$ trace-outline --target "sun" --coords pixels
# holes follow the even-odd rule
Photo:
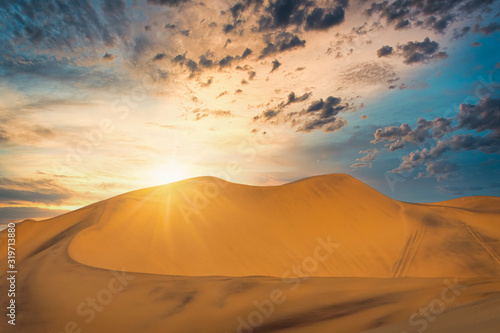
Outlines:
[[[174,182],[182,180],[188,178],[188,172],[186,166],[173,162],[171,162],[160,166],[154,171],[152,175],[156,183],[165,184]]]

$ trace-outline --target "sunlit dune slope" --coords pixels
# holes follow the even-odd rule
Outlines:
[[[433,277],[448,276],[467,277],[500,275],[500,216],[488,209],[490,203],[498,198],[480,197],[454,201],[449,205],[409,204],[392,200],[353,178],[341,173],[310,178],[281,186],[259,187],[235,184],[209,177],[202,177],[132,192],[106,200],[86,209],[92,217],[84,219],[90,226],[77,233],[69,247],[69,255],[75,260],[90,266],[147,273],[193,276],[281,276],[286,275],[296,266],[303,269],[292,271],[296,275],[363,277]],[[74,212],[44,223],[47,228],[72,220],[79,212]],[[310,258],[325,258],[329,259],[316,266]]]

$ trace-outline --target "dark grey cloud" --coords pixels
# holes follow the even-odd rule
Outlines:
[[[165,59],[168,56],[164,53],[158,53],[153,59],[153,61],[157,61]],[[177,61],[181,58],[177,58],[177,60],[175,61]],[[185,56],[184,59],[182,60],[185,60]]]
[[[251,49],[247,48],[246,48],[241,56],[242,59],[245,59],[252,54],[253,51]]]
[[[471,31],[471,27],[467,26],[466,26],[459,29],[454,29],[453,34],[452,40],[456,40],[460,39],[464,37]]]
[[[330,133],[339,130],[348,125],[347,121],[341,117],[332,117],[330,118],[307,120],[303,126],[299,127],[298,132],[313,132],[311,131],[322,129],[322,131],[326,133]]]
[[[442,181],[450,179],[455,172],[459,171],[460,167],[455,163],[443,160],[438,161],[430,161],[426,163],[426,173],[419,173],[418,178],[435,177],[438,181]]]
[[[281,64],[276,58],[272,63],[272,68],[270,72],[273,72],[278,69],[281,65]]]
[[[299,103],[308,100],[312,93],[305,93],[301,96],[297,96],[293,91],[288,96],[287,100],[280,103],[274,107],[265,111],[260,114],[253,117],[254,122],[258,120],[264,121],[268,121],[274,118],[283,113],[284,109],[291,104],[295,103]]]
[[[295,96],[297,95],[293,92],[292,92],[288,95],[288,99],[285,105],[289,105],[290,104],[304,101],[308,99],[313,94],[309,93],[304,93],[304,94],[300,96]]]
[[[407,43],[402,45],[398,45],[398,49],[404,58],[404,63],[406,64],[425,63],[433,60],[440,59],[444,59],[448,57],[447,52],[439,52],[439,43],[432,41],[427,37],[421,42],[415,41],[411,41]]]
[[[199,65],[205,68],[210,68],[214,66],[214,61],[211,59],[207,58],[207,55],[201,55],[199,58]]]
[[[200,67],[199,67],[197,62],[192,59],[188,58],[187,58],[185,54],[181,55],[179,54],[172,59],[172,62],[177,63],[181,66],[185,66],[185,67],[188,71],[190,74],[190,78],[194,77],[201,72]],[[162,59],[166,56],[163,54],[159,54],[155,56],[153,60],[157,61]]]
[[[330,11],[328,11],[323,8],[316,8],[307,16],[306,21],[305,28],[313,30],[327,30],[332,27],[340,24],[344,22],[345,16],[345,12],[343,6],[339,6]]]
[[[420,118],[418,119],[416,128],[412,130],[412,129],[406,122],[399,127],[390,126],[383,129],[379,128],[374,134],[374,139],[371,143],[378,143],[384,141],[397,141],[413,143],[421,143],[430,138],[438,139],[449,133],[451,133],[454,129],[452,125],[452,119],[440,117],[430,121]]]
[[[111,61],[115,59],[117,57],[109,53],[105,53],[103,56],[103,59],[106,61]]]
[[[229,55],[227,55],[218,62],[218,64],[220,68],[227,67],[231,66],[232,62],[234,59],[234,57]]]
[[[321,3],[321,8],[314,0],[278,0],[271,1],[258,21],[260,31],[270,30],[282,28],[286,28],[292,26],[298,29],[326,30],[332,27],[340,24],[344,21],[345,15],[344,9],[348,6],[349,1],[334,1]]]
[[[484,35],[489,35],[494,33],[498,31],[500,31],[500,23],[494,22],[482,27],[478,24],[475,24],[473,27],[473,32],[476,33],[481,33]]]
[[[305,40],[301,40],[298,36],[287,32],[284,32],[277,35],[272,38],[268,36],[266,44],[267,44],[265,48],[261,51],[260,58],[263,58],[274,54],[288,51],[294,49],[304,47],[306,42]]]
[[[381,48],[377,50],[377,55],[379,58],[382,57],[388,56],[392,54],[393,52],[393,47],[389,46],[385,45],[387,46],[382,46]]]
[[[191,74],[190,77],[194,77],[196,74],[201,72],[205,69],[209,69],[218,66],[219,69],[223,69],[232,66],[236,62],[243,60],[247,58],[251,55],[253,51],[247,47],[240,55],[233,56],[228,54],[219,60],[215,59],[212,59],[214,55],[211,51],[206,51],[204,55],[199,56],[199,61],[198,63],[195,61],[186,57],[186,54],[180,54],[176,56],[172,59],[172,62],[180,64],[181,66],[185,65],[189,70]],[[154,60],[158,60],[163,59],[164,54],[160,54],[162,55],[157,55]],[[156,59],[158,56],[161,59]],[[238,66],[237,69],[242,68]]]
[[[234,30],[235,30],[236,26],[232,24],[225,24],[223,28],[223,32],[227,34],[228,33]]]
[[[304,110],[298,114],[290,118],[298,124],[301,123],[300,120],[305,117],[302,123],[297,130],[299,132],[309,132],[320,129],[324,132],[333,132],[347,126],[347,121],[343,118],[338,116],[339,113],[348,110],[349,104],[341,104],[341,99],[330,95],[326,100],[321,99],[314,101]]]
[[[255,121],[259,120],[268,121],[278,116],[282,111],[281,107],[276,109],[270,109],[263,112],[259,115],[253,117],[254,122]]]
[[[389,1],[386,0],[372,3],[366,11],[367,15],[385,20],[385,23],[395,29],[400,29],[409,27],[413,24],[439,33],[444,33],[451,24],[461,18],[468,16],[478,11],[488,11],[494,0],[442,0],[438,1],[432,0],[403,0]]]
[[[50,179],[42,179],[38,180],[30,179],[18,179],[0,178],[0,203],[7,204],[12,204],[18,202],[24,202],[50,204],[60,204],[73,196],[73,193],[69,190],[59,185],[54,181]]]
[[[386,146],[392,151],[404,148],[406,142],[422,145],[429,144],[429,139],[438,140],[435,145],[423,148],[403,156],[400,166],[392,171],[395,173],[408,172],[425,164],[427,175],[434,176],[439,180],[444,180],[457,170],[456,164],[445,162],[446,153],[464,151],[480,151],[486,154],[500,154],[500,99],[488,97],[481,100],[475,105],[464,103],[460,105],[459,112],[455,118],[437,118],[431,121],[419,119],[414,130],[407,124],[403,124],[399,127],[393,126],[375,130],[373,144],[385,141],[389,142]],[[464,131],[473,131],[477,134],[464,133]],[[458,122],[456,126],[451,125],[453,121]],[[422,173],[420,177],[427,176]]]
[[[411,26],[411,22],[409,20],[405,20],[401,19],[402,20],[398,20],[394,27],[395,30],[400,30],[409,29]]]
[[[491,131],[492,135],[500,140],[500,99],[485,98],[475,105],[464,103],[460,105],[460,111],[457,117],[459,128],[473,130],[479,133],[487,131]]]

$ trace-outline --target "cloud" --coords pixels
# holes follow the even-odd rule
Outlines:
[[[303,124],[298,128],[297,132],[310,132],[316,130],[321,129],[325,132],[331,132],[336,131],[348,125],[347,122],[343,117],[337,117],[339,113],[348,109],[348,104],[341,105],[341,98],[330,96],[325,100],[321,99],[313,102],[299,115],[305,115],[306,119]]]
[[[475,105],[464,103],[460,105],[460,111],[457,117],[459,127],[465,129],[474,130],[478,133],[491,130],[494,137],[500,139],[500,99],[485,98]]]
[[[305,47],[306,40],[302,40],[297,36],[287,32],[283,32],[274,37],[275,38],[271,41],[269,37],[267,37],[267,44],[261,52],[259,58],[263,58],[274,54],[288,51],[293,49]]]
[[[316,1],[304,0],[278,0],[276,1],[271,1],[265,11],[261,16],[258,21],[260,31],[284,28],[293,26],[297,29],[326,30],[332,27],[340,24],[344,21],[345,15],[344,8],[348,7],[348,1],[338,1],[324,2],[322,7],[316,6]]]
[[[202,82],[201,85],[202,87],[206,87],[210,86],[213,82],[213,77],[209,77],[206,82]]]
[[[9,204],[9,203],[22,202],[50,204],[60,204],[73,196],[73,192],[57,184],[54,180],[48,179],[41,179],[37,180],[33,179],[11,179],[3,177],[5,178],[0,178],[0,203]]]
[[[259,115],[254,116],[253,119],[255,121],[259,120],[264,121],[268,121],[276,117],[283,112],[285,108],[291,104],[295,103],[299,103],[308,100],[312,93],[305,93],[300,96],[296,96],[295,92],[291,92],[288,96],[287,100],[281,102],[277,105],[271,109],[266,110]]]
[[[467,26],[466,26],[459,29],[454,29],[452,40],[456,40],[460,39],[464,37],[471,31],[471,27]]]
[[[481,27],[479,24],[475,24],[473,27],[473,32],[476,33],[481,33],[484,35],[489,35],[495,33],[495,32],[500,31],[500,23],[494,22],[493,22],[489,24],[489,25]]]
[[[216,98],[217,99],[221,97],[229,94],[229,92],[228,91],[224,91],[220,93]]]
[[[277,60],[275,59],[272,63],[273,67],[272,65],[272,68],[270,72],[272,73],[273,72],[281,66],[281,63]]]
[[[356,161],[367,162],[371,162],[375,160],[376,159],[376,155],[380,153],[380,152],[378,149],[374,148],[373,149],[369,149],[364,151],[360,151],[359,154],[366,154],[365,156],[361,158],[357,158]]]
[[[454,172],[458,170],[455,164],[442,161],[447,152],[472,151],[478,150],[486,154],[500,154],[500,100],[489,97],[482,99],[479,103],[474,105],[466,103],[460,105],[458,115],[454,118],[436,118],[432,121],[418,119],[417,126],[413,131],[408,124],[403,124],[399,127],[392,126],[376,130],[372,143],[377,143],[385,141],[390,141],[386,145],[391,152],[405,147],[404,143],[409,142],[423,145],[430,139],[438,140],[434,146],[421,149],[411,152],[407,155],[403,156],[401,164],[391,172],[397,173],[408,172],[425,164],[427,175],[435,176],[439,180],[447,179]],[[462,133],[466,131],[473,131],[477,134]],[[459,123],[455,126],[451,126],[454,120]],[[426,177],[423,172],[418,177]]]
[[[397,76],[392,66],[382,61],[372,61],[352,65],[348,67],[340,73],[340,77],[345,85],[370,85],[385,84],[389,80],[396,80]]]
[[[69,212],[65,210],[46,209],[37,207],[21,206],[17,206],[15,207],[0,207],[0,222],[21,221],[26,219],[35,218],[49,218],[63,214]]]
[[[168,56],[164,53],[158,53],[153,59],[153,61],[159,61],[164,59]],[[181,59],[185,60],[185,56],[184,56],[179,55],[174,58],[174,61],[180,61],[181,58],[179,57],[184,57]]]
[[[379,58],[391,55],[393,52],[393,47],[389,46],[384,46],[377,50],[377,55]]]
[[[409,27],[413,24],[418,27],[422,27],[426,29],[432,30],[437,33],[444,33],[449,26],[458,19],[472,14],[477,11],[488,11],[490,6],[495,0],[445,0],[441,1],[425,0],[404,0],[390,1],[385,0],[380,2],[373,2],[366,11],[367,16],[374,16],[385,20],[387,26],[391,26],[396,30]]]
[[[112,61],[118,57],[109,53],[105,53],[102,58],[104,59],[102,60],[108,61]]]
[[[126,2],[120,0],[108,1],[93,4],[87,1],[71,2],[70,6],[64,1],[56,1],[48,2],[32,0],[17,1],[8,11],[2,11],[0,18],[7,28],[2,30],[3,38],[16,42],[10,45],[15,47],[13,54],[18,54],[17,50],[23,50],[30,45],[38,50],[42,49],[69,54],[76,54],[83,51],[93,53],[101,47],[112,47],[126,41],[130,37],[131,20],[128,15]],[[14,11],[16,15],[11,15]]]
[[[227,110],[219,110],[201,109],[197,108],[197,109],[192,110],[190,114],[187,115],[187,118],[191,118],[191,120],[198,121],[204,118],[210,117],[215,118],[232,118],[237,117],[231,111]]]
[[[293,92],[291,92],[288,96],[288,101],[287,99],[286,105],[293,103],[301,102],[307,100],[313,94],[309,93],[304,93],[304,94],[300,96],[295,96],[297,95]]]
[[[340,24],[344,22],[345,16],[344,10],[342,6],[338,6],[328,13],[324,8],[316,8],[307,16],[306,21],[305,28],[313,30],[327,30],[332,27]]]
[[[388,147],[389,151],[393,152],[394,151],[405,148],[405,142],[401,139],[397,139],[395,142],[387,144],[384,146]]]
[[[446,161],[440,160],[442,161],[430,161],[426,163],[426,173],[421,173],[417,176],[420,178],[434,177],[439,181],[447,180],[451,178],[452,174],[460,169],[457,164]]]
[[[232,31],[236,28],[236,26],[231,24],[225,24],[223,28],[223,32],[227,34],[228,33]]]
[[[311,131],[322,129],[323,132],[328,133],[336,131],[348,125],[347,121],[341,117],[337,117],[333,116],[328,118],[319,118],[311,120],[308,120],[296,131],[301,132],[313,132]]]
[[[242,59],[245,59],[252,54],[253,51],[251,49],[247,48],[246,48],[241,56]]]
[[[455,195],[460,195],[467,194],[467,193],[480,191],[488,189],[495,189],[500,188],[500,183],[493,183],[483,186],[438,186],[437,189],[442,192]]]
[[[411,41],[406,44],[400,45],[397,47],[399,51],[404,58],[404,63],[406,64],[425,63],[434,60],[447,58],[448,56],[446,52],[439,52],[439,43],[432,41],[427,37],[421,42],[415,41]]]
[[[293,127],[297,127],[297,132],[311,132],[317,130],[321,130],[324,132],[333,132],[347,126],[347,121],[343,118],[338,116],[339,112],[344,112],[350,109],[349,104],[345,103],[341,105],[341,99],[336,97],[330,96],[325,99],[322,98],[312,102],[300,112],[295,111],[285,114],[285,108],[294,103],[299,103],[308,100],[312,93],[305,93],[299,97],[292,91],[288,96],[287,100],[281,102],[277,105],[253,117],[253,121],[258,121],[267,122],[275,125],[281,123],[289,124]]]
[[[453,131],[452,123],[452,119],[440,117],[430,121],[420,118],[417,121],[417,127],[413,130],[406,122],[399,127],[390,126],[383,129],[379,128],[374,134],[374,140],[370,141],[373,143],[378,143],[384,141],[397,141],[415,143],[421,143],[430,138],[438,139]]]
[[[359,163],[355,163],[350,166],[350,167],[355,169],[360,168],[366,167],[370,168],[372,167],[372,163],[358,162]]]

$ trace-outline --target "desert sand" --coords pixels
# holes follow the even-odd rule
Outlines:
[[[21,222],[16,227],[17,271],[16,326],[8,325],[4,313],[0,325],[1,332],[337,332],[498,332],[500,325],[500,197],[470,197],[430,204],[411,204],[390,199],[352,177],[340,173],[309,178],[281,186],[261,187],[236,184],[209,177],[201,177],[127,193],[48,220]],[[7,292],[7,230],[0,232],[0,289],[3,295]],[[2,296],[1,307],[6,310],[8,300]]]

